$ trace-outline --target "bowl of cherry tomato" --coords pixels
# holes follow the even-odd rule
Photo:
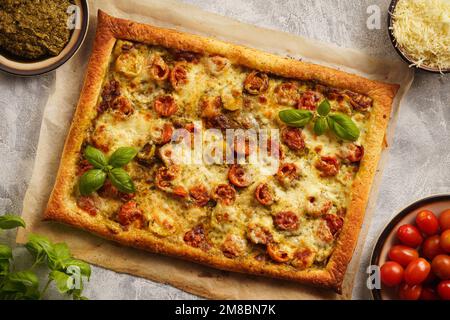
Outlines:
[[[379,266],[381,288],[375,288],[371,290],[372,295],[375,300],[450,300],[450,195],[437,195],[420,200],[405,208],[389,222],[378,239],[371,256],[371,265]]]

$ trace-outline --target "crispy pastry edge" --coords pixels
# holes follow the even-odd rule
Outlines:
[[[329,288],[341,294],[345,272],[353,254],[362,224],[370,190],[382,149],[383,140],[391,112],[391,105],[399,86],[371,80],[331,68],[280,57],[275,55],[217,40],[160,28],[112,17],[99,10],[97,31],[81,94],[64,148],[55,184],[44,215],[44,220],[54,220],[72,225],[125,245],[182,258],[225,270],[268,276]],[[211,255],[199,249],[184,245],[165,243],[164,240],[140,230],[134,230],[117,233],[113,232],[97,217],[93,217],[80,210],[72,210],[67,204],[70,200],[72,182],[76,178],[75,169],[78,156],[85,134],[94,116],[98,98],[113,47],[117,39],[129,40],[181,50],[222,55],[237,63],[251,68],[289,78],[317,81],[329,86],[346,89],[367,95],[373,99],[374,103],[365,148],[365,154],[352,186],[351,195],[344,225],[334,250],[325,269],[311,269],[295,271],[283,265],[261,265],[252,261],[237,261],[224,257]]]

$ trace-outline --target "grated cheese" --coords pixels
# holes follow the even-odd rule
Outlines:
[[[393,15],[393,34],[397,41],[397,45],[406,51],[407,55],[414,61],[413,65],[418,66],[426,66],[436,68],[440,70],[450,68],[450,0],[400,0],[395,9]]]

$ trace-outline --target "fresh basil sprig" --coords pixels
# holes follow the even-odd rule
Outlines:
[[[118,190],[125,193],[131,193],[135,192],[135,187],[131,178],[125,170],[121,168],[132,160],[137,155],[137,150],[130,147],[124,147],[118,148],[110,157],[108,161],[106,157],[101,151],[91,146],[87,146],[85,150],[84,155],[88,162],[92,164],[95,168],[84,173],[81,177],[79,183],[79,190],[82,195],[88,195],[100,189],[104,184],[107,177]]]
[[[88,281],[91,274],[91,268],[87,263],[73,258],[66,243],[53,243],[45,237],[40,235],[30,234],[28,238],[28,242],[24,245],[35,258],[35,265],[46,263],[50,271],[47,284],[40,296],[42,296],[49,284],[54,280],[59,293],[71,295],[74,300],[85,299],[81,294],[83,288],[82,283],[83,283],[82,279],[86,277]],[[77,276],[77,283],[70,282]],[[62,281],[63,277],[66,281]]]
[[[313,113],[312,112],[308,110],[298,109],[288,109],[284,110],[279,111],[279,118],[285,123],[289,126],[294,127],[303,127],[310,122],[313,117]]]
[[[34,263],[29,270],[19,271],[11,271],[15,268],[11,264],[14,258],[12,250],[8,245],[0,244],[0,300],[5,300],[42,299],[50,284],[54,282],[59,292],[70,295],[74,300],[87,299],[82,296],[83,284],[83,279],[86,278],[89,280],[91,273],[90,265],[82,261],[73,258],[66,244],[64,243],[53,243],[45,237],[33,234],[30,234],[25,247],[34,258]],[[25,222],[19,216],[9,215],[0,216],[0,229],[10,229],[14,227],[25,227]],[[50,270],[46,285],[41,290],[38,277],[34,271],[34,267],[45,262]]]
[[[358,139],[360,134],[360,130],[352,119],[347,115],[340,113],[330,113],[331,109],[331,103],[326,99],[324,99],[317,108],[317,113],[314,124],[313,129],[316,135],[322,135],[326,133],[329,128],[339,139],[354,141]],[[290,127],[305,127],[313,118],[313,114],[310,110],[287,109],[279,111],[279,118]]]

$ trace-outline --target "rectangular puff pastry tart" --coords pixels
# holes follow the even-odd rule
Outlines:
[[[45,213],[45,219],[64,222],[126,245],[186,259],[221,269],[273,277],[330,288],[340,293],[345,272],[356,244],[370,189],[382,148],[385,131],[390,117],[391,104],[399,86],[370,80],[330,68],[289,59],[212,39],[114,18],[100,11],[95,41],[79,103],[66,141],[56,182]],[[248,133],[269,132],[263,145]],[[202,161],[186,161],[185,154],[190,150]],[[238,133],[228,139],[228,133]]]

